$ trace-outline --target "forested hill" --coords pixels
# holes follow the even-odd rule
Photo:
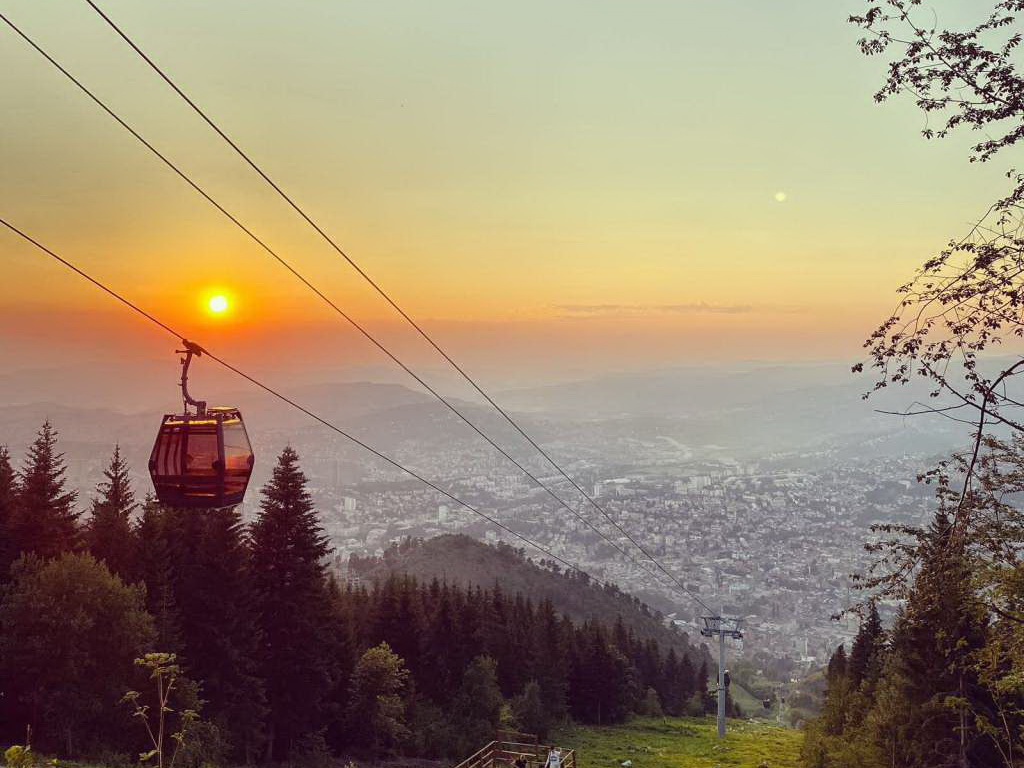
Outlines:
[[[361,558],[354,555],[348,564],[352,573],[370,581],[381,580],[392,574],[407,574],[421,581],[429,581],[435,578],[453,584],[491,588],[497,583],[506,593],[520,593],[534,601],[550,600],[557,611],[579,623],[593,618],[609,627],[619,619],[642,640],[655,640],[664,649],[675,648],[678,653],[686,653],[696,665],[709,657],[706,652],[694,645],[687,634],[668,626],[663,616],[613,584],[605,584],[547,561],[535,562],[527,558],[522,551],[504,544],[490,545],[464,535],[445,535],[425,540],[409,540],[391,546],[381,558]]]
[[[531,565],[511,549],[492,549],[464,540],[400,546],[387,559],[461,563],[447,584],[399,573],[372,585],[338,582],[327,569],[329,545],[296,452],[288,447],[278,456],[255,518],[247,524],[237,507],[186,509],[135,500],[127,464],[115,448],[83,523],[74,496],[63,483],[66,470],[53,427],[45,423],[18,473],[0,444],[0,743],[9,744],[31,731],[33,748],[93,763],[109,755],[139,754],[152,734],[152,701],[162,702],[168,727],[188,735],[181,768],[203,765],[319,765],[393,757],[459,760],[479,749],[504,724],[542,737],[567,720],[604,725],[623,722],[635,714],[700,716],[715,709],[708,687],[712,665],[693,653],[680,634],[662,644],[617,621],[620,613],[651,634],[658,620],[621,593]],[[614,618],[572,621],[568,613]],[[545,594],[576,610],[561,612]],[[493,575],[503,572],[507,589]],[[135,716],[125,702],[138,702]]]

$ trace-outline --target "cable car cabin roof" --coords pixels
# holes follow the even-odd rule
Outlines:
[[[163,425],[179,425],[187,423],[191,426],[214,425],[221,422],[226,424],[230,423],[241,422],[242,418],[239,409],[232,407],[218,406],[207,408],[205,417],[196,415],[168,414],[163,417]]]
[[[236,407],[208,408],[202,416],[187,414],[169,414],[164,416],[150,457],[149,467],[156,494],[161,503],[169,506],[192,508],[217,508],[237,505],[242,501],[251,475],[254,458],[241,414]]]

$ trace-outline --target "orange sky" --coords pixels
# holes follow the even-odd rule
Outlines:
[[[526,377],[736,358],[856,358],[860,341],[894,304],[896,286],[1001,191],[1001,167],[968,166],[962,143],[930,144],[919,136],[922,120],[909,105],[875,106],[870,100],[882,62],[861,59],[840,5],[801,0],[781,6],[746,0],[715,4],[579,2],[500,5],[465,2],[183,2],[160,4],[107,0],[104,7],[413,314],[472,365]],[[0,123],[1,215],[204,343],[233,349],[253,363],[367,364],[381,361],[305,289],[148,154],[7,29],[0,29],[5,119]],[[418,362],[431,359],[372,292],[246,168],[80,2],[11,0],[4,11],[348,311]],[[0,233],[0,349],[19,365],[35,365],[52,355],[89,356],[97,337],[130,355],[154,357],[167,346],[89,287],[8,234]],[[232,312],[213,320],[201,307],[214,289],[232,295]]]

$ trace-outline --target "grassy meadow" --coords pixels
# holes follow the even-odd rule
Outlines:
[[[771,768],[796,768],[803,735],[800,731],[760,722],[732,720],[724,743],[717,739],[715,718],[637,718],[623,725],[596,727],[578,726],[565,729],[553,734],[551,741],[577,750],[580,768],[618,768],[625,761],[632,760],[632,768]]]

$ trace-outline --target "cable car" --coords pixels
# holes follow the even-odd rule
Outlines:
[[[149,461],[149,468],[156,495],[160,502],[168,506],[190,508],[218,508],[235,506],[243,500],[254,464],[254,458],[241,413],[236,407],[207,407],[206,402],[194,400],[188,392],[187,375],[192,358],[201,356],[203,351],[197,344],[182,340],[185,346],[180,385],[184,402],[183,413],[164,415]]]

